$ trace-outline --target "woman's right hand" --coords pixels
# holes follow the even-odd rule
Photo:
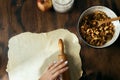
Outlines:
[[[65,61],[61,60],[57,62],[54,62],[51,64],[49,66],[44,72],[42,76],[41,76],[39,80],[59,80],[59,78],[60,74],[61,74],[67,70],[68,68],[67,64],[68,62],[69,61]]]

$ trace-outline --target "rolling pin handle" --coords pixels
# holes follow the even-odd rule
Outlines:
[[[63,53],[64,55],[64,45],[62,39],[61,40],[60,38],[58,43],[61,56]]]

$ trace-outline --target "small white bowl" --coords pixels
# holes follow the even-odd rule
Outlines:
[[[64,13],[68,11],[72,8],[74,1],[75,0],[64,0],[66,1],[60,0],[52,0],[53,6],[53,7],[55,10],[56,11],[62,13]]]
[[[84,11],[81,15],[78,22],[77,29],[79,37],[88,45],[95,48],[102,48],[110,46],[112,44],[116,41],[119,36],[120,30],[120,24],[119,20],[113,21],[112,22],[115,27],[115,29],[114,27],[115,32],[111,40],[104,44],[105,45],[99,46],[94,46],[89,44],[84,40],[80,34],[79,29],[80,25],[79,27],[79,24],[81,20],[84,16],[99,10],[100,11],[104,12],[104,14],[105,12],[107,16],[111,18],[117,17],[117,15],[110,9],[104,6],[95,6],[91,7]]]

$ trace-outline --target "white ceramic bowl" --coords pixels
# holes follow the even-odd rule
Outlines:
[[[84,40],[80,34],[79,29],[80,25],[79,27],[79,24],[81,20],[84,16],[94,12],[94,11],[98,11],[98,10],[103,12],[106,13],[107,16],[111,18],[117,17],[117,15],[110,9],[104,6],[94,6],[92,7],[91,7],[84,11],[81,15],[78,22],[77,29],[79,37],[88,45],[95,48],[103,48],[109,46],[114,43],[117,39],[119,35],[120,31],[120,24],[119,20],[113,21],[112,22],[115,27],[115,29],[114,27],[115,32],[111,40],[104,44],[105,45],[99,46],[94,46],[89,44]]]

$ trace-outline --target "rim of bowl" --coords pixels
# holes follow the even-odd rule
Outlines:
[[[86,12],[91,11],[91,9],[94,9],[94,11],[97,11],[98,9],[100,12],[101,10],[99,10],[99,9],[103,9],[104,8],[108,10],[113,14],[114,17],[117,17],[117,15],[115,14],[115,12],[112,11],[111,9],[108,8],[108,7],[105,7],[105,6],[93,6],[88,8],[89,8],[82,12],[82,14],[79,16],[79,19],[77,24],[77,34],[78,34],[79,39],[81,39],[83,42],[89,46],[93,47],[93,48],[104,48],[109,46],[112,45],[117,39],[119,37],[119,34],[120,34],[120,23],[119,20],[114,21],[114,24],[113,25],[117,28],[118,28],[118,30],[115,29],[115,32],[112,39],[104,44],[104,45],[101,46],[94,46],[94,45],[92,45],[87,42],[82,38],[82,36],[81,36],[79,28],[80,26],[79,26],[80,21],[83,17],[88,14]],[[115,24],[115,22],[117,23],[117,26],[116,25],[114,25]],[[110,18],[111,16],[109,16]],[[114,36],[116,36],[115,38]],[[107,15],[108,16],[108,14]],[[96,8],[96,9],[95,8]],[[104,12],[104,11],[103,11]],[[105,12],[106,13],[106,12]],[[117,31],[117,32],[116,31]],[[114,39],[113,39],[114,38]]]

